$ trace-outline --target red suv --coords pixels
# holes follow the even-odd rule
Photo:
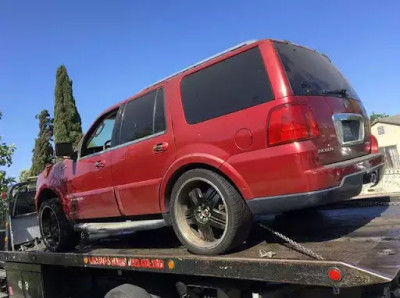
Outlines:
[[[376,139],[371,135],[368,117],[358,96],[347,80],[327,57],[312,50],[286,42],[261,40],[244,43],[187,68],[145,89],[138,94],[107,109],[93,124],[74,152],[70,144],[56,144],[57,156],[64,156],[64,160],[48,168],[38,179],[36,201],[42,235],[49,251],[67,250],[77,243],[77,231],[115,231],[127,229],[151,229],[166,225],[172,225],[179,239],[190,251],[200,254],[221,254],[240,244],[246,237],[252,225],[252,215],[279,212],[325,204],[350,198],[360,193],[363,183],[378,183],[384,160],[378,149]]]

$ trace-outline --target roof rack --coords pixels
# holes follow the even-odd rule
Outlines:
[[[238,44],[223,51],[205,59],[199,62],[189,66],[164,78],[160,80],[145,88],[146,89],[147,89],[161,82],[171,78],[190,69],[200,65],[210,60],[220,56],[224,54],[237,49],[241,47],[249,45],[258,41],[259,40],[250,40],[242,43]]]

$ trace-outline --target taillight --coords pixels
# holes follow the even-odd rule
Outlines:
[[[268,145],[270,146],[313,138],[319,136],[319,128],[310,108],[304,105],[293,104],[295,105],[284,105],[272,111],[270,115],[268,126]]]
[[[370,138],[370,143],[371,149],[371,153],[379,153],[379,148],[377,138],[373,135],[371,133]]]

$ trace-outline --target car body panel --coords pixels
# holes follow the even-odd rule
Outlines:
[[[66,198],[69,204],[69,218],[82,219],[104,217],[115,217],[121,215],[117,203],[114,192],[114,188],[112,182],[112,150],[99,154],[95,154],[92,156],[86,156],[75,161],[71,160],[64,160],[64,175],[66,176],[67,192]],[[103,167],[95,167],[98,162],[102,163]]]

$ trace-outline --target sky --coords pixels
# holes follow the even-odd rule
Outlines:
[[[8,175],[17,177],[22,169],[30,168],[34,140],[38,133],[38,122],[34,117],[43,109],[48,109],[53,115],[56,67],[64,63],[73,82],[73,91],[85,131],[104,109],[136,93],[156,81],[205,58],[246,40],[268,38],[286,40],[315,49],[328,55],[332,61],[347,77],[361,98],[368,112],[383,112],[391,115],[400,113],[400,0],[376,1],[354,1],[346,0],[324,1],[248,0],[244,1],[190,0],[183,1],[163,0],[129,0],[107,1],[100,0],[38,1],[0,0],[0,109],[4,116],[0,123],[0,134],[2,141],[17,147],[11,168],[6,169]]]

